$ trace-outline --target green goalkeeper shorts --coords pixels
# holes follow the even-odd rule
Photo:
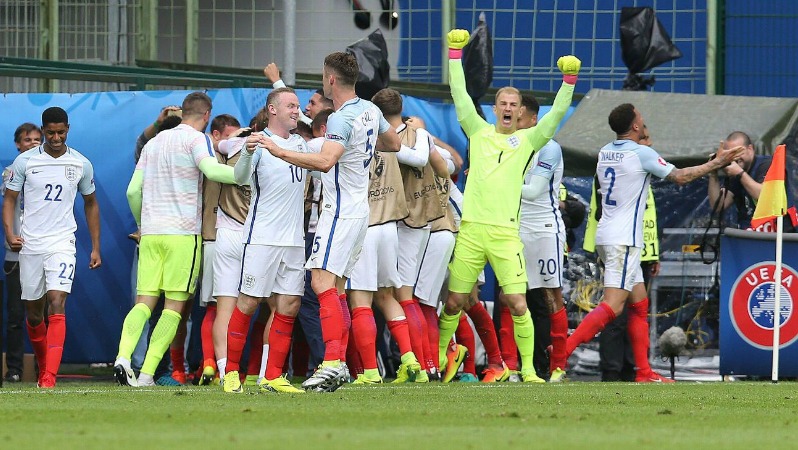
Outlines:
[[[449,266],[450,273],[449,284],[449,291],[463,294],[470,293],[486,263],[489,262],[505,294],[522,294],[526,292],[527,286],[527,278],[522,243],[517,229],[463,221],[456,240],[453,259]]]
[[[159,296],[162,291],[169,300],[185,301],[194,292],[201,263],[201,239],[199,235],[144,235],[140,239],[137,281],[137,295]]]

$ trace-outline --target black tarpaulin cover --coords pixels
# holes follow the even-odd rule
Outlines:
[[[634,74],[646,71],[666,62],[680,58],[682,54],[671,41],[670,37],[656,17],[653,9],[649,7],[623,7],[621,11],[620,27],[621,37],[622,58],[630,73]]]
[[[346,48],[346,52],[352,54],[356,57],[359,67],[360,73],[355,88],[358,97],[370,100],[379,90],[388,87],[390,80],[390,66],[388,60],[387,45],[381,30],[377,29],[365,38],[350,45]]]

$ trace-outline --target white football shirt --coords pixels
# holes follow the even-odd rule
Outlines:
[[[268,150],[258,147],[252,156],[253,170],[250,183],[252,191],[251,201],[243,233],[243,243],[250,244],[304,247],[304,192],[307,170],[289,163],[272,155]],[[304,140],[300,135],[292,134],[286,139],[272,134],[267,131],[262,132],[270,137],[277,145],[284,149],[304,153],[310,152]]]
[[[75,252],[75,232],[77,228],[73,210],[75,198],[78,192],[85,196],[95,192],[93,167],[86,157],[68,146],[65,153],[58,158],[54,158],[45,152],[42,145],[18,155],[13,164],[6,188],[17,192],[24,191],[25,202],[20,234],[24,241],[20,254],[41,254],[55,252]]]
[[[520,214],[520,231],[531,233],[565,234],[565,229],[559,208],[559,189],[563,174],[563,162],[561,146],[556,142],[552,139],[534,155],[531,166],[524,178],[524,184],[530,184],[533,176],[540,176],[549,180],[547,189],[543,194],[532,200],[521,199]]]
[[[596,174],[599,184],[602,206],[602,214],[597,228],[595,241],[596,245],[624,245],[634,247],[643,247],[643,216],[651,174],[663,179],[674,169],[673,165],[667,162],[654,150],[630,140],[616,140],[603,147],[599,152]]]
[[[345,103],[328,118],[326,140],[336,142],[344,146],[344,151],[336,164],[326,173],[322,173],[323,198],[322,211],[327,211],[340,218],[361,218],[369,216],[368,196],[369,176],[369,167],[374,154],[378,134],[386,132],[390,127],[379,108],[369,101],[357,97]]]
[[[145,145],[135,170],[143,170],[141,229],[141,235],[184,235],[201,234],[202,203],[202,174],[198,166],[204,158],[216,158],[209,137],[185,124],[181,124],[176,127],[159,133]]]
[[[460,190],[456,183],[452,181],[450,184],[449,199],[449,207],[453,214],[456,227],[459,229],[461,222],[462,218],[463,200],[463,194]]]

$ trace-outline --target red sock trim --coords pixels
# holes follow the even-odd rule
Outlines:
[[[227,362],[225,368],[226,372],[240,371],[240,361],[246,341],[251,317],[251,315],[245,315],[237,306],[233,311],[228,325],[227,340]]]
[[[426,369],[430,370],[436,367],[438,363],[432,357],[432,351],[428,331],[429,327],[428,326],[426,317],[421,308],[419,298],[414,297],[412,306],[419,318],[421,324],[423,349],[426,362]],[[436,343],[435,347],[437,347]]]
[[[358,307],[353,309],[352,314],[352,333],[359,358],[363,369],[377,369],[376,352],[376,342],[377,328],[372,309],[368,307]],[[389,328],[393,334],[392,322],[388,322]]]
[[[648,316],[649,302],[648,297],[640,302],[628,305],[628,316],[627,333],[630,339],[634,360],[639,372],[646,373],[651,370],[648,358],[648,354],[650,343]]]
[[[458,344],[465,346],[468,350],[468,355],[463,364],[463,371],[476,376],[475,361],[474,357],[476,345],[475,338],[472,327],[468,321],[468,316],[465,314],[461,314],[455,336]]]
[[[47,341],[47,327],[43,321],[34,327],[26,320],[26,325],[28,333],[34,352],[40,373],[44,373],[46,369]]]
[[[566,346],[566,357],[571,354],[576,347],[593,339],[597,333],[604,329],[606,325],[615,319],[615,314],[609,305],[602,301],[597,307],[586,316],[571,336],[567,339]]]
[[[47,336],[46,372],[54,376],[57,375],[61,362],[66,332],[65,314],[53,314],[48,317]]]
[[[331,288],[319,294],[318,297],[320,308],[320,319],[322,331],[322,337],[325,343],[325,361],[332,361],[340,359],[341,334],[343,327],[343,320],[340,302],[338,292],[336,288]]]
[[[409,333],[412,350],[424,370],[428,369],[427,362],[424,351],[424,336],[420,314],[420,308],[418,311],[415,307],[415,303],[412,299],[400,301],[399,303],[405,314],[409,328]]]
[[[269,333],[269,353],[265,373],[265,378],[271,380],[280,376],[284,371],[285,362],[291,347],[291,339],[296,318],[278,313],[275,313]],[[258,364],[261,364],[259,359]]]
[[[437,309],[428,305],[420,304],[420,308],[426,320],[427,328],[427,334],[430,351],[431,352],[425,356],[433,362],[433,367],[437,368],[439,359],[439,334]]]
[[[514,325],[510,309],[506,306],[500,305],[500,319],[499,341],[501,352],[501,357],[507,365],[510,370],[518,370],[518,350],[514,334]]]
[[[342,318],[342,330],[340,344],[340,351],[339,356],[342,361],[346,362],[347,358],[347,352],[349,341],[349,335],[352,321],[346,294],[339,294],[339,301],[341,306]]]
[[[550,372],[558,368],[565,369],[567,362],[566,347],[568,327],[568,320],[565,308],[561,308],[560,310],[550,315],[550,323],[551,329],[550,333],[552,344],[552,351],[550,357]]]
[[[406,319],[396,320],[388,321],[387,325],[394,340],[396,341],[402,355],[413,350],[411,342],[408,323]],[[362,353],[360,358],[363,358]]]
[[[641,302],[633,303],[628,305],[628,314],[648,319],[647,318],[649,307],[649,298],[644,298]]]
[[[213,325],[217,312],[217,308],[215,304],[210,304],[206,307],[206,311],[201,326],[201,342],[203,361],[214,361],[214,369],[216,359],[214,350],[212,333]]]
[[[489,314],[481,302],[478,302],[466,311],[473,322],[487,355],[489,365],[502,365],[501,353],[496,334],[494,323]]]

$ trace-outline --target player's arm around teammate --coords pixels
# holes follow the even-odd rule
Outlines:
[[[223,384],[224,392],[243,393],[238,372],[240,356],[245,344],[251,318],[260,303],[266,301],[275,313],[267,339],[269,346],[264,378],[259,383],[261,391],[302,393],[282,376],[283,366],[290,349],[293,325],[300,306],[300,297],[304,289],[303,195],[306,171],[290,164],[251,144],[262,140],[250,137],[235,167],[236,180],[241,186],[249,181],[255,193],[244,226],[244,251],[239,283],[239,296],[229,322],[227,337],[227,368]],[[272,91],[267,99],[266,107],[269,114],[269,126],[260,136],[277,147],[303,153],[308,151],[303,138],[289,132],[296,127],[299,113],[299,101],[291,88],[280,88]]]
[[[193,294],[200,266],[201,240],[201,214],[202,174],[215,181],[230,184],[234,183],[233,168],[219,163],[215,157],[209,137],[202,133],[210,119],[212,104],[210,99],[205,93],[193,92],[185,98],[182,105],[183,117],[181,124],[173,129],[160,133],[146,145],[129,185],[127,194],[132,213],[142,232],[137,287],[137,303],[126,316],[114,368],[117,381],[123,385],[154,385],[153,375],[166,349],[172,341],[182,317],[185,303]],[[165,297],[164,310],[154,330],[138,380],[130,366],[130,357],[146,322],[158,301],[161,291]]]

